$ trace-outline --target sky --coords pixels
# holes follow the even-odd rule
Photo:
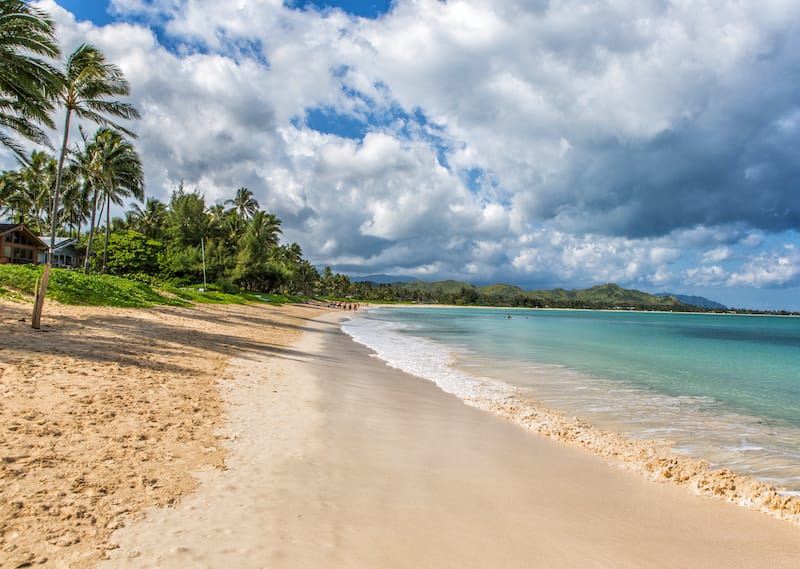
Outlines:
[[[386,274],[430,280],[457,279],[479,284],[508,283],[527,288],[581,288],[611,282],[645,291],[699,294],[733,307],[800,310],[800,4],[794,0],[594,0],[377,0],[373,1],[187,0],[42,0],[35,3],[53,15],[65,54],[84,41],[95,44],[123,69],[142,119],[132,125],[145,168],[147,195],[166,201],[179,184],[204,195],[209,205],[231,198],[238,187],[249,187],[262,207],[283,219],[284,242],[297,242],[311,263],[353,276]],[[0,167],[15,167],[8,153],[0,155]]]

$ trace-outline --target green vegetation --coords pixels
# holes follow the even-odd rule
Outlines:
[[[58,71],[44,58],[56,58],[59,53],[53,22],[45,12],[31,6],[23,0],[3,0],[0,4],[0,101],[0,144],[10,149],[19,157],[23,156],[22,147],[16,137],[20,136],[37,143],[46,145],[48,140],[42,126],[50,128],[55,126],[52,117],[55,95],[60,87],[60,77]]]
[[[419,303],[482,306],[611,310],[628,310],[698,312],[718,312],[747,314],[798,315],[787,311],[765,311],[742,309],[730,309],[723,306],[707,307],[685,303],[672,296],[661,296],[624,288],[611,283],[580,290],[567,290],[559,288],[551,290],[524,290],[517,286],[501,284],[477,287],[468,283],[453,281],[427,283],[421,282],[385,284],[366,282],[350,283],[346,276],[336,275],[346,284],[343,295],[347,297],[386,303]]]
[[[548,291],[536,290],[526,291],[516,286],[501,284],[477,287],[467,283],[452,280],[429,283],[420,282],[385,284],[379,285],[367,282],[350,283],[346,294],[353,297],[387,302],[405,302],[462,305],[543,308],[568,308],[678,311],[696,311],[700,308],[684,304],[673,297],[657,296],[634,290],[624,289],[612,283],[583,290],[572,290],[556,289]]]
[[[233,285],[221,286],[216,284],[181,286],[160,281],[145,274],[129,274],[126,278],[109,275],[85,275],[76,271],[53,269],[47,297],[65,304],[129,307],[146,307],[156,305],[187,305],[199,303],[229,304],[266,303],[273,305],[306,302],[309,298],[388,303],[422,303],[431,304],[512,307],[717,312],[721,311],[681,303],[673,297],[656,296],[636,290],[624,289],[614,284],[601,285],[582,290],[566,290],[562,289],[526,291],[516,286],[499,284],[480,287],[457,281],[380,284],[368,282],[351,282],[347,276],[333,273],[327,268],[313,286],[314,296],[277,293],[263,293],[244,291]],[[30,299],[43,268],[31,265],[0,265],[0,298]],[[794,313],[724,309],[723,312],[789,315]]]
[[[673,310],[688,311],[697,310],[697,307],[687,305],[670,296],[657,296],[635,290],[624,289],[615,284],[606,284],[582,290],[568,291],[561,289],[556,289],[552,291],[527,291],[527,296],[543,307],[547,305],[569,308],[606,308],[648,310]]]
[[[231,293],[223,291],[214,285],[207,287],[180,287],[148,280],[141,277],[122,278],[110,275],[86,275],[77,271],[52,269],[47,297],[64,304],[127,307],[147,307],[157,305],[173,305],[184,306],[196,303],[231,304],[260,303],[268,302],[274,305],[303,302],[307,297],[278,294]],[[33,294],[38,280],[42,273],[42,267],[31,265],[0,265],[0,297],[15,299],[25,299]]]
[[[199,302],[242,302],[240,292],[283,295],[275,299],[320,292],[318,271],[303,258],[299,244],[280,244],[281,220],[271,213],[261,210],[251,191],[242,186],[220,204],[207,204],[202,194],[185,191],[181,182],[167,204],[144,196],[144,167],[132,142],[136,134],[120,123],[140,118],[137,109],[119,98],[129,95],[129,85],[119,67],[108,61],[100,50],[86,43],[79,46],[60,62],[54,26],[47,14],[19,0],[0,0],[0,96],[6,101],[0,110],[0,143],[17,152],[20,167],[0,173],[0,217],[24,224],[41,236],[49,234],[51,248],[59,237],[74,237],[83,253],[83,273],[127,278],[130,290],[114,299],[112,304],[156,302],[159,295],[149,296],[144,290],[155,283],[163,290],[173,289],[173,299],[193,296],[183,288],[202,282],[206,291],[191,300]],[[65,295],[69,302],[79,301],[68,290],[86,286],[85,303],[95,303],[94,294],[113,279],[84,279],[71,273],[68,287],[61,274],[50,281],[64,286],[50,296]],[[55,128],[53,115],[58,109],[64,113],[62,136],[57,158],[46,151],[53,146],[42,127]],[[93,134],[82,131],[79,144],[70,144],[70,124],[77,119],[100,126]],[[43,146],[24,157],[15,137],[24,137]],[[132,204],[123,218],[112,218],[111,209],[132,199],[145,205]]]
[[[160,293],[147,284],[109,275],[85,275],[80,272],[54,269],[51,274],[48,290],[48,297],[65,304],[129,307],[143,307],[155,305],[187,305],[185,301],[172,298]],[[42,268],[31,265],[0,265],[0,282],[8,295],[13,291],[27,295],[32,295],[42,272]]]

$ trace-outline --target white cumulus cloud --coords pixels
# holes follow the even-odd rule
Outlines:
[[[143,118],[134,127],[145,167],[147,195],[166,200],[181,180],[213,202],[222,201],[243,185],[284,222],[285,239],[299,242],[310,260],[352,273],[395,272],[433,278],[450,277],[570,286],[613,281],[642,288],[718,284],[747,287],[796,286],[796,250],[780,248],[781,235],[794,244],[800,220],[800,194],[793,190],[800,175],[797,85],[800,81],[800,4],[791,0],[664,2],[481,0],[398,0],[381,19],[358,18],[339,10],[296,10],[277,0],[111,0],[116,22],[101,27],[77,21],[54,0],[36,2],[54,16],[65,52],[85,41],[96,44],[123,69]]]

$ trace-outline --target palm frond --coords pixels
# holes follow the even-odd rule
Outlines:
[[[53,128],[54,124],[52,120],[53,103],[62,83],[60,74],[54,67],[37,56],[56,57],[59,52],[55,38],[55,26],[45,12],[21,0],[3,0],[0,4],[0,101],[0,112],[2,116],[0,120],[0,143],[21,156],[21,146],[11,134],[15,134],[42,144],[50,144],[40,125]]]

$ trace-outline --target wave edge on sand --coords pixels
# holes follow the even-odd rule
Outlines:
[[[706,461],[678,455],[671,452],[669,441],[636,440],[630,439],[619,433],[604,431],[579,418],[569,418],[560,412],[543,407],[538,401],[511,394],[501,397],[470,397],[463,399],[469,404],[508,420],[529,431],[588,451],[609,460],[622,467],[639,473],[653,481],[671,483],[687,488],[696,494],[714,497],[765,513],[796,525],[800,525],[800,495],[782,495],[777,488],[752,477],[739,474],[729,469],[711,469]]]
[[[434,383],[438,388],[457,397],[468,404],[510,421],[524,429],[597,455],[622,468],[636,472],[653,481],[672,484],[689,489],[693,494],[709,496],[761,512],[795,525],[800,525],[800,495],[783,493],[775,486],[748,475],[741,474],[728,468],[713,469],[707,461],[679,454],[673,451],[672,441],[633,439],[620,432],[603,430],[580,418],[549,408],[520,389],[502,381],[474,374],[459,368],[457,355],[437,342],[419,337],[405,338],[397,334],[394,325],[381,324],[379,337],[352,325],[355,321],[349,318],[342,322],[342,329],[352,340],[369,348],[387,365]],[[411,345],[416,357],[411,358],[401,350]]]

